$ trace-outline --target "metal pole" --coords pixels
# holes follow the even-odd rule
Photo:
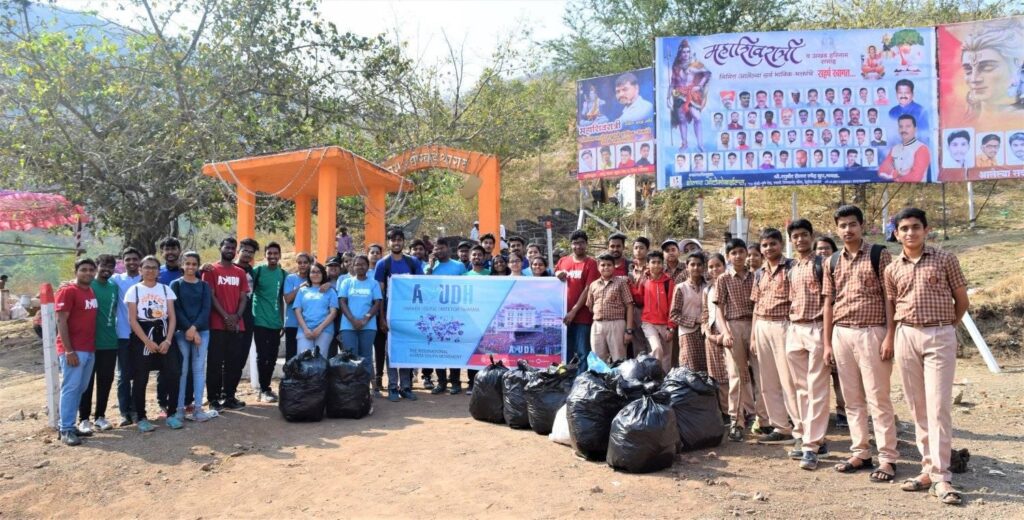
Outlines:
[[[883,235],[887,234],[885,231],[889,221],[889,196],[888,185],[883,186],[882,201],[882,209],[881,214]],[[888,236],[885,236],[886,240],[888,240]]]
[[[579,194],[579,211],[577,225],[576,229],[582,229],[583,225],[584,217],[584,206],[583,185],[584,184],[580,183]]]
[[[941,186],[942,202],[942,213],[943,239],[948,241],[947,226],[947,216],[946,193],[946,184],[942,182]]]
[[[60,391],[58,357],[56,349],[56,320],[53,287],[49,284],[40,284],[40,298],[42,318],[43,346],[44,368],[48,424],[53,429],[58,429],[59,407],[59,402],[58,398]]]
[[[1000,373],[1001,369],[987,345],[975,323],[969,314],[965,313],[961,321],[967,330],[983,358],[991,373]]]
[[[698,196],[697,200],[698,228],[698,239],[703,240],[705,232],[704,223],[704,198],[702,194]]]
[[[976,216],[975,211],[975,206],[973,184],[972,182],[966,182],[968,201],[969,223],[969,228],[973,228],[975,225]]]
[[[550,269],[554,270],[553,249],[553,240],[552,221],[546,221],[545,224],[546,232],[547,246],[548,264]],[[582,211],[581,214],[582,217]]]

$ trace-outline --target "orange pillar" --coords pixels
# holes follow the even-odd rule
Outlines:
[[[382,187],[376,186],[370,186],[368,190],[368,196],[364,198],[365,218],[365,227],[364,248],[372,243],[377,243],[383,245],[387,251],[385,243],[386,237],[385,221],[386,211],[386,192]]]
[[[255,238],[256,206],[256,201],[255,194],[251,191],[245,189],[243,183],[246,178],[239,178],[236,187],[237,221],[237,237],[239,241],[246,238]]]
[[[496,157],[488,157],[479,174],[482,184],[478,194],[480,234],[491,233],[500,239],[495,241],[495,250],[492,254],[497,254],[500,248],[501,203],[500,198],[501,194],[500,181],[500,168]]]
[[[299,194],[294,197],[295,209],[295,248],[296,252],[306,252],[308,253],[312,251],[311,244],[312,237],[311,224],[311,196],[303,194]]]
[[[330,257],[336,255],[336,212],[338,177],[338,168],[334,166],[324,166],[319,169],[318,176],[318,212],[317,223],[318,227],[317,234],[317,261],[323,263]]]

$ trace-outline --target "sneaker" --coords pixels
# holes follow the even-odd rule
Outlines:
[[[836,417],[835,424],[836,428],[845,430],[849,428],[849,424],[846,415],[842,414],[837,414]]]
[[[793,460],[801,460],[803,457],[802,441],[800,439],[796,439],[793,446],[788,453],[789,458]]]
[[[258,401],[269,403],[277,403],[278,399],[277,395],[271,390],[261,391],[258,397]]]
[[[401,397],[399,391],[396,389],[388,389],[387,400],[391,402],[396,402],[400,401]]]
[[[447,384],[439,384],[437,385],[432,388],[430,393],[433,395],[438,395],[444,393],[447,389]]]
[[[233,397],[226,399],[223,403],[223,407],[230,410],[238,410],[244,408],[246,405],[246,403],[237,399]]]
[[[223,410],[225,407],[223,402],[215,400],[209,402],[209,405],[211,409],[219,412]]]
[[[91,429],[87,431],[85,431],[81,430],[76,427],[73,431],[79,437],[89,437],[93,436],[93,432]]]
[[[731,441],[738,442],[742,442],[744,439],[744,429],[736,424],[732,425],[728,435],[728,437]]]
[[[818,463],[818,456],[814,453],[810,451],[803,452],[803,454],[799,464],[800,468],[806,470],[816,470]]]
[[[471,396],[473,392],[473,386],[471,385],[467,388],[466,392],[466,396]]]
[[[134,420],[128,417],[122,417],[119,423],[118,422],[118,427],[123,428],[131,425],[134,424]]]
[[[796,441],[791,434],[784,434],[776,430],[770,433],[761,435],[758,437],[756,442],[759,444],[792,444]]]
[[[180,429],[183,427],[183,423],[182,418],[175,414],[167,418],[165,422],[169,428],[174,429]]]
[[[205,422],[211,419],[215,416],[201,410],[198,410],[189,416],[193,421],[198,422]]]
[[[73,430],[68,430],[60,433],[60,441],[64,444],[68,446],[77,446],[81,444],[81,440]]]
[[[407,400],[414,401],[418,400],[417,396],[413,393],[411,389],[404,389],[399,392],[400,397]]]
[[[77,427],[77,431],[83,436],[91,436],[93,433],[93,427],[92,423],[88,420],[81,420]]]
[[[146,419],[141,419],[143,420],[138,421],[138,428],[140,432],[145,433],[149,433],[155,430],[156,426],[151,423]]]
[[[753,433],[760,435],[769,435],[775,431],[773,427],[767,426],[760,426],[762,427],[755,426],[752,430]]]
[[[435,385],[430,377],[424,377],[423,380],[423,388],[427,390],[431,390],[435,388]]]
[[[108,420],[103,417],[96,418],[95,424],[95,428],[101,431],[106,431],[112,429],[112,424]]]
[[[450,395],[456,395],[460,394],[462,390],[461,385],[453,385],[449,391]]]

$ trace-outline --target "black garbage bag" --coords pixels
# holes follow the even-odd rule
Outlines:
[[[674,461],[678,439],[675,415],[670,407],[656,401],[656,397],[646,396],[627,404],[615,417],[611,425],[607,455],[607,464],[615,469],[633,473],[648,473],[671,467]]]
[[[324,413],[324,407],[327,391],[327,362],[320,354],[319,349],[315,348],[294,357],[284,365],[284,376],[279,385],[279,409],[286,420],[290,422],[315,421],[321,421]]]
[[[563,406],[571,388],[572,382],[576,374],[575,368],[560,366],[547,371],[538,372],[534,378],[526,384],[525,390],[530,428],[537,434],[546,435],[550,433],[559,408]]]
[[[680,451],[687,451],[719,446],[724,435],[717,395],[717,382],[705,372],[696,372],[684,367],[671,369],[658,392],[664,395],[674,413],[680,442],[679,447]]]
[[[612,421],[626,403],[626,399],[617,394],[615,390],[615,378],[610,374],[603,374],[587,371],[577,377],[566,401],[569,430],[572,446],[578,454],[589,460],[598,461],[605,460]]]
[[[627,360],[618,365],[618,372],[624,379],[644,382],[655,381],[659,382],[664,379],[665,375],[660,363],[655,357],[645,354],[643,354],[635,358]]]
[[[328,390],[326,398],[325,415],[330,418],[342,418],[359,419],[368,415],[372,407],[372,401],[370,393],[371,376],[366,369],[365,360],[351,352],[344,350],[328,361]]]
[[[471,416],[476,420],[497,423],[504,423],[503,408],[503,393],[502,384],[503,376],[508,370],[500,360],[495,363],[492,355],[490,365],[479,371],[475,376],[472,395],[469,404]]]
[[[525,390],[527,384],[537,373],[537,369],[530,367],[525,360],[519,360],[516,367],[505,372],[502,376],[502,386],[503,416],[505,423],[512,428],[519,429],[526,429],[530,427]]]

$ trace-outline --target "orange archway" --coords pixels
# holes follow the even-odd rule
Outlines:
[[[383,167],[389,171],[404,177],[408,173],[432,168],[445,169],[460,172],[480,179],[481,186],[478,192],[478,210],[481,235],[489,233],[499,236],[501,220],[500,193],[500,166],[497,156],[436,145],[427,145],[414,148],[393,156],[383,163]],[[494,247],[500,247],[500,239]]]

